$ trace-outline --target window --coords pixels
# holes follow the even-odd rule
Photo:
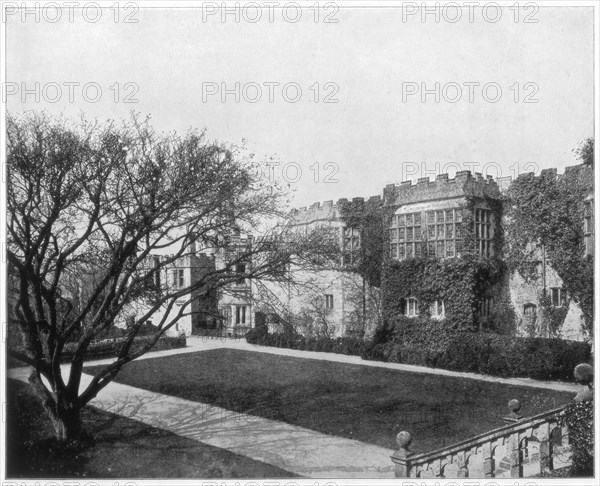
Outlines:
[[[535,304],[529,303],[524,305],[523,311],[525,319],[531,322],[535,321],[537,314],[537,308]]]
[[[492,221],[493,217],[491,210],[478,208],[475,211],[474,226],[476,250],[481,256],[488,257],[493,255],[492,245],[493,233]]]
[[[551,305],[557,307],[561,307],[566,306],[566,293],[565,289],[561,288],[551,288]]]
[[[407,298],[406,301],[405,311],[405,315],[409,317],[414,317],[418,316],[418,310],[417,299],[413,298]]]
[[[175,288],[181,289],[185,286],[184,269],[176,269],[174,270],[173,271],[173,281]]]
[[[584,203],[584,235],[585,251],[585,255],[594,255],[594,213],[593,198],[590,196]]]
[[[451,258],[460,256],[458,241],[461,237],[460,226],[462,223],[462,210],[457,208],[442,210],[428,211],[426,219],[427,223],[427,230],[426,232],[428,241],[427,250],[427,256],[431,258],[435,257],[440,258]]]
[[[237,306],[236,307],[236,319],[235,324],[237,325],[246,324],[247,310],[247,306],[243,305],[239,305]]]
[[[344,252],[343,261],[344,264],[351,264],[355,262],[358,255],[358,251],[360,247],[360,232],[358,228],[350,227],[344,227],[343,230],[343,254]],[[395,233],[390,233],[390,238],[395,241]]]
[[[588,235],[592,234],[594,230],[593,225],[593,201],[586,201],[584,205],[584,234]]]
[[[153,274],[153,282],[155,287],[160,288],[161,284],[160,275],[160,267],[159,269],[160,261],[160,257],[158,256],[153,256],[153,265],[154,269]]]
[[[325,305],[326,309],[333,309],[334,307],[333,295],[331,294],[325,294]]]
[[[443,300],[437,300],[433,302],[432,302],[430,306],[430,313],[432,318],[437,319],[441,319],[445,317],[445,311],[444,304]]]
[[[240,275],[236,282],[237,285],[245,285],[246,282],[245,277],[241,276],[246,274],[246,264],[237,264],[236,267],[236,273]]]
[[[421,241],[423,240],[421,214],[420,212],[398,215],[393,219],[393,223],[397,227],[392,229],[392,234],[395,238],[394,242],[398,241],[397,252],[392,251],[393,256],[397,255],[398,260],[403,260],[407,258],[420,257],[423,255],[423,249]]]
[[[231,307],[229,306],[222,306],[220,309],[220,313],[222,321],[225,326],[230,326],[231,324]]]
[[[493,305],[493,298],[491,297],[485,297],[479,302],[478,307],[478,315],[481,317],[486,318],[490,316],[492,311]]]

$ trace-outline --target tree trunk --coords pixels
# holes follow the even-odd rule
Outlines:
[[[58,441],[67,443],[68,442],[77,441],[81,439],[83,435],[83,430],[80,409],[67,406],[59,406],[57,410],[51,410],[50,415],[55,433],[55,437]]]

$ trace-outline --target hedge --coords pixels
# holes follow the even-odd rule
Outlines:
[[[591,360],[590,347],[587,343],[555,339],[511,337],[490,333],[459,332],[450,334],[433,346],[422,346],[395,341],[380,344],[364,359],[370,359],[432,367],[463,372],[471,372],[504,377],[527,377],[538,379],[573,381],[573,369],[579,364]]]
[[[478,373],[503,377],[528,377],[536,379],[574,381],[573,370],[579,364],[591,360],[590,345],[586,343],[556,339],[511,337],[499,334],[456,331],[426,333],[401,332],[396,329],[383,336],[381,332],[376,335],[373,341],[364,341],[358,338],[349,337],[330,339],[324,337],[312,338],[299,335],[279,333],[270,334],[264,330],[254,329],[246,334],[248,343],[312,351],[332,352],[353,355],[360,355],[362,359],[400,363],[439,368],[456,371]],[[383,337],[390,339],[381,343]]]
[[[125,338],[115,338],[94,342],[89,347],[85,356],[85,360],[100,358],[116,357],[120,345],[124,342]],[[161,337],[151,350],[153,351],[180,348],[186,347],[186,336],[182,334],[176,337],[166,336]],[[61,356],[61,362],[69,362],[72,358],[77,346],[77,343],[67,343]],[[137,336],[134,340],[132,347],[133,351],[139,349],[151,341],[152,336]],[[8,363],[9,367],[22,366],[24,363],[8,354]]]
[[[86,360],[93,358],[102,358],[115,357],[121,345],[127,338],[116,338],[97,342],[93,342],[88,349],[85,356]],[[178,336],[162,336],[150,350],[154,351],[181,348],[186,347],[186,336],[182,334]],[[152,336],[136,336],[132,345],[132,350],[135,351],[140,349],[154,339]],[[68,361],[71,359],[77,346],[77,343],[70,343],[65,346],[62,356],[63,360]]]
[[[365,343],[362,339],[353,337],[347,337],[331,339],[326,337],[306,337],[298,334],[282,333],[269,333],[263,328],[254,328],[245,335],[248,343],[269,346],[319,352],[327,352],[350,355],[361,355]]]

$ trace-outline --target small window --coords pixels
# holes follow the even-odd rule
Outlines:
[[[176,269],[174,270],[173,271],[173,281],[175,288],[182,289],[185,285],[184,269]]]
[[[564,288],[551,288],[551,305],[557,307],[561,307],[566,306],[566,292]]]
[[[590,216],[586,216],[585,219],[584,232],[587,234],[591,234],[593,231],[592,217]]]
[[[224,306],[220,308],[220,313],[221,319],[224,325],[227,326],[231,325],[231,319],[232,315],[230,306]]]
[[[236,306],[236,325],[246,324],[247,312],[247,306]]]
[[[236,267],[236,273],[240,275],[240,277],[236,280],[236,284],[239,285],[244,285],[246,281],[245,277],[241,276],[246,274],[246,265],[244,264],[237,264]]]
[[[493,305],[493,298],[491,297],[485,297],[479,302],[478,309],[478,313],[480,317],[486,318],[490,316],[492,311]]]
[[[528,303],[530,304],[524,304],[524,315],[526,318],[531,319],[535,318],[537,314],[537,308],[535,304]]]
[[[333,309],[334,307],[333,295],[331,294],[325,294],[325,305],[326,309]]]
[[[155,287],[160,288],[161,284],[160,273],[160,267],[159,269],[160,261],[160,257],[158,256],[153,256],[153,265],[154,269],[153,274],[153,282],[155,286]]]
[[[406,299],[405,315],[409,317],[416,317],[418,314],[418,310],[417,299],[413,298]]]
[[[441,319],[445,317],[445,311],[444,304],[443,300],[437,300],[433,302],[432,302],[430,306],[430,313],[432,318],[437,319]]]

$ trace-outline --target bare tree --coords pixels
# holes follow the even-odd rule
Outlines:
[[[380,288],[370,285],[366,281],[363,277],[357,274],[351,274],[347,279],[347,300],[349,303],[349,311],[347,316],[348,322],[347,331],[350,335],[361,338],[370,337],[376,328],[383,324],[383,308],[381,300],[381,293]]]
[[[265,223],[278,219],[286,195],[260,177],[260,166],[242,150],[207,140],[204,132],[190,131],[182,135],[157,133],[146,120],[136,115],[122,124],[55,119],[44,114],[32,113],[7,119],[7,237],[7,250],[11,279],[12,315],[22,335],[22,346],[8,352],[30,366],[29,381],[53,423],[56,438],[61,441],[77,440],[83,433],[79,411],[114,379],[124,365],[149,351],[161,336],[189,311],[192,292],[199,289],[220,289],[240,278],[234,271],[239,262],[253,261],[244,277],[257,280],[282,279],[281,265],[320,266],[332,244],[320,234],[293,235],[283,226]],[[260,233],[251,246],[232,254],[223,268],[211,270],[188,286],[150,288],[147,284],[159,270],[192,253],[191,245],[225,251],[231,236],[239,231]],[[126,316],[131,317],[131,307],[143,300],[143,310],[132,319],[114,361],[97,372],[88,386],[80,390],[84,359],[92,342]],[[134,339],[143,324],[160,310],[162,316],[151,339],[140,346]],[[67,342],[75,342],[68,376],[62,377],[61,368]],[[171,252],[151,266],[146,263],[152,254]]]

